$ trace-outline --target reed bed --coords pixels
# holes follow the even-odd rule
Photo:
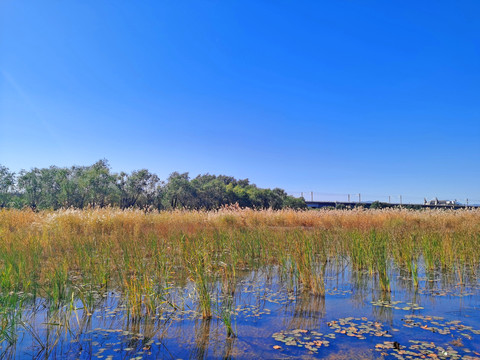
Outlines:
[[[392,268],[405,269],[414,287],[419,288],[418,268],[423,266],[427,273],[441,272],[451,274],[458,284],[476,281],[480,259],[480,210],[441,210],[415,211],[398,209],[317,211],[267,210],[259,211],[230,207],[215,211],[195,211],[145,212],[138,210],[103,209],[46,211],[38,212],[2,209],[0,215],[0,340],[9,340],[24,303],[42,301],[53,309],[80,301],[86,315],[93,313],[96,303],[109,291],[121,292],[130,318],[135,319],[150,316],[165,306],[175,309],[181,307],[170,295],[169,289],[175,285],[192,285],[198,310],[206,320],[214,316],[224,322],[229,336],[235,336],[230,315],[239,271],[275,268],[281,278],[297,292],[321,297],[325,296],[325,273],[329,267],[341,268],[344,264],[354,271],[365,272],[378,281],[383,292],[391,292],[390,275]],[[219,293],[224,300],[221,306],[215,306]]]

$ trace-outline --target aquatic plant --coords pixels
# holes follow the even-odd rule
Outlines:
[[[280,270],[282,282],[293,292],[304,292],[321,298],[326,292],[325,286],[326,272],[335,267],[334,276],[342,276],[342,269],[350,264],[355,272],[364,272],[377,281],[385,294],[391,291],[391,271],[402,268],[418,291],[428,291],[419,278],[419,269],[424,269],[428,278],[439,272],[453,277],[457,283],[464,285],[477,279],[480,262],[480,210],[435,210],[419,212],[399,209],[332,211],[255,210],[228,207],[217,211],[193,211],[147,212],[136,210],[103,209],[44,211],[0,210],[0,301],[5,302],[0,315],[0,341],[12,339],[23,307],[41,302],[53,310],[68,306],[87,315],[94,313],[96,305],[110,290],[120,294],[131,319],[140,322],[168,308],[175,312],[184,305],[174,303],[169,292],[174,285],[195,289],[195,302],[202,317],[206,319],[217,317],[225,326],[228,337],[234,334],[233,300],[239,273],[243,271],[262,271],[266,274]],[[220,294],[222,306],[216,308],[213,300]]]

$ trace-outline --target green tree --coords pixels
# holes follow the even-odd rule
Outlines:
[[[157,175],[151,173],[145,169],[134,171],[129,175],[122,171],[117,177],[116,184],[120,194],[120,208],[126,208],[138,205],[142,207],[154,205],[156,196],[158,195],[158,185],[160,181]]]
[[[0,207],[4,207],[8,205],[11,201],[13,196],[13,192],[15,187],[15,172],[10,172],[8,168],[0,164]]]
[[[165,207],[173,209],[178,208],[182,208],[193,209],[198,208],[197,192],[195,188],[190,182],[189,173],[183,173],[173,172],[169,177],[167,183],[165,187],[164,199],[164,203]]]
[[[24,204],[30,207],[35,210],[38,206],[41,200],[41,170],[37,168],[34,168],[28,172],[24,170],[21,170],[19,175],[18,182],[18,188],[20,192],[23,196]]]
[[[184,208],[189,209],[217,209],[224,205],[235,203],[242,207],[281,209],[286,207],[293,208],[307,208],[304,199],[297,199],[287,195],[284,190],[277,188],[272,190],[259,188],[247,179],[236,179],[232,176],[204,174],[191,180],[188,173],[172,173],[165,184],[157,176],[145,169],[137,170],[129,174],[122,172],[118,174],[112,173],[107,160],[100,160],[90,166],[73,166],[69,168],[59,168],[55,166],[40,169],[34,168],[29,171],[22,170],[15,185],[15,176],[6,168],[0,165],[0,206],[16,206],[14,199],[22,206],[26,205],[36,209],[57,209],[61,207],[83,208],[87,206],[103,207],[109,205],[125,208],[132,207],[166,209]],[[18,191],[14,192],[15,187]]]
[[[228,204],[227,192],[225,183],[231,181],[225,176],[220,176],[218,177],[214,175],[206,174],[204,175],[200,175],[191,181],[191,183],[195,189],[198,199],[198,203],[199,207],[208,210],[213,209],[217,209],[223,205]]]
[[[82,203],[82,207],[86,204],[93,206],[97,206],[102,207],[106,206],[108,201],[115,196],[116,185],[115,182],[116,177],[110,173],[110,168],[107,160],[103,159],[96,162],[96,163],[82,171],[78,182],[80,193],[83,199]]]

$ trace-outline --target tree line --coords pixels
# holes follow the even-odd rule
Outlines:
[[[67,208],[106,207],[154,209],[203,209],[208,210],[217,209],[225,205],[237,204],[241,207],[282,209],[283,208],[307,208],[303,198],[299,199],[288,195],[281,189],[261,189],[247,179],[236,179],[232,176],[203,174],[191,179],[188,173],[173,172],[166,181],[162,181],[157,175],[145,169],[137,170],[127,173],[123,172],[117,173],[112,172],[107,160],[100,160],[90,166],[33,168],[29,171],[23,170],[16,174],[0,164],[0,207],[20,208],[29,207],[36,210]]]

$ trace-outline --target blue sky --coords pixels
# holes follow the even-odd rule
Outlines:
[[[148,168],[165,180],[172,171],[223,174],[249,179],[261,187],[281,187],[289,191],[314,191],[327,194],[361,193],[371,199],[402,194],[405,198],[480,198],[480,1],[208,1],[33,1],[5,0],[0,3],[0,163],[16,171],[33,167],[86,165],[107,157],[114,171]]]

